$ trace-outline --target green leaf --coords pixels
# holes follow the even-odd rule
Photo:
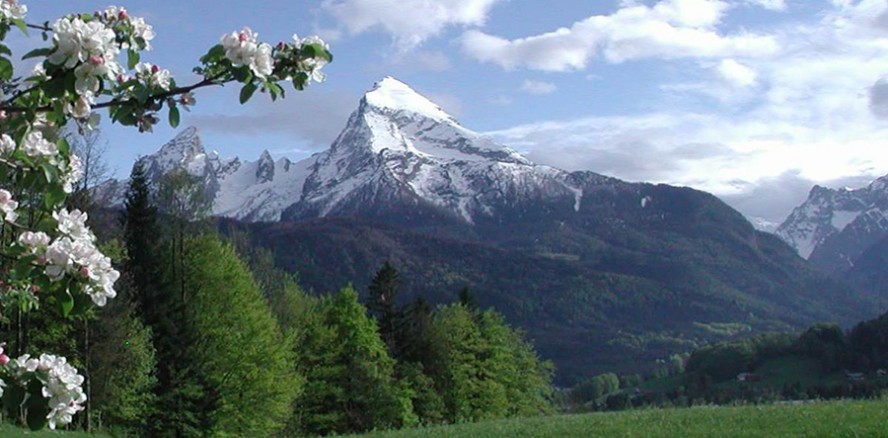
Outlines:
[[[0,44],[0,54],[4,54],[9,56],[13,55],[11,51],[6,45]]]
[[[257,89],[257,85],[252,82],[248,82],[250,83],[245,84],[240,93],[240,103],[243,104],[247,102],[250,99]]]
[[[179,126],[180,120],[180,113],[179,109],[175,106],[170,106],[169,111],[169,123],[171,127],[176,128]]]
[[[70,153],[70,145],[66,138],[65,137],[61,137],[57,140],[56,144],[58,149],[64,156],[68,156]]]
[[[30,34],[29,33],[26,22],[24,20],[20,19],[16,19],[12,21],[26,36]]]
[[[23,60],[26,59],[38,57],[44,57],[49,55],[54,52],[54,48],[38,48],[26,53],[22,58]]]
[[[13,66],[10,60],[4,57],[0,57],[0,80],[4,81],[8,81],[12,78],[13,74]]]
[[[79,316],[87,313],[91,309],[93,308],[93,303],[91,298],[87,295],[83,293],[79,293],[74,298],[74,306],[70,316]]]
[[[66,90],[66,80],[65,76],[57,76],[52,78],[48,81],[44,83],[43,88],[48,97],[52,97],[57,98],[61,97],[65,94]]]
[[[217,44],[209,49],[206,55],[200,58],[200,61],[205,64],[207,64],[222,58],[224,57],[225,51],[224,47],[220,44]]]
[[[140,55],[138,51],[131,49],[127,50],[128,68],[133,70],[140,61]]]
[[[60,309],[64,317],[68,317],[72,310],[74,309],[75,303],[74,297],[69,293],[71,292],[66,292],[60,301]]]
[[[62,187],[58,184],[52,184],[44,194],[44,205],[49,209],[53,209],[57,206],[64,202],[66,195]]]

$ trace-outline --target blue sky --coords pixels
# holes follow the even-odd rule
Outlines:
[[[591,170],[625,179],[686,185],[715,193],[749,216],[777,223],[802,201],[813,184],[860,186],[888,172],[888,0],[481,0],[337,0],[245,2],[197,0],[118,1],[133,15],[143,15],[156,30],[155,49],[142,58],[172,70],[181,84],[192,81],[197,58],[224,34],[248,25],[269,43],[317,33],[329,41],[336,60],[326,68],[328,81],[273,105],[260,95],[244,108],[237,104],[237,89],[204,89],[197,95],[198,105],[181,123],[200,127],[206,146],[224,155],[255,159],[263,149],[297,160],[329,146],[364,92],[383,76],[394,75],[438,103],[470,129],[487,133],[537,162],[573,170]],[[149,135],[103,123],[112,168],[125,175],[135,158],[152,152],[176,133],[162,126]],[[104,9],[106,1],[71,0],[64,2],[27,2],[30,22],[48,21],[66,12]],[[41,43],[16,37],[11,42],[15,49]]]

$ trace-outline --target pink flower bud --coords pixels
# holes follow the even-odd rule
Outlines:
[[[160,71],[160,68],[156,65],[152,65],[152,66],[151,70],[154,75]]]
[[[88,267],[84,266],[82,267],[81,267],[78,273],[83,277],[85,278],[89,277],[89,271]]]
[[[0,366],[4,366],[9,363],[10,359],[7,355],[3,354],[0,354]]]
[[[94,66],[98,66],[104,64],[104,59],[99,55],[93,55],[89,57],[88,62]]]
[[[118,19],[121,20],[126,20],[128,17],[128,15],[125,9],[121,9],[118,15]]]
[[[286,46],[284,42],[282,41],[278,43],[277,48],[279,50],[283,50],[285,47]]]
[[[7,117],[8,116],[5,110],[0,110],[0,120],[5,120]]]
[[[243,32],[239,34],[238,38],[239,42],[245,42],[247,39],[247,35]]]
[[[36,293],[40,291],[40,287],[36,285],[31,285],[30,289],[32,293]]]

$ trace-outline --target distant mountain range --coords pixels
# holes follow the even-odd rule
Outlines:
[[[154,154],[143,159],[152,178],[181,167],[201,179],[225,230],[250,230],[255,243],[271,249],[278,266],[299,274],[301,284],[318,292],[334,290],[349,282],[364,291],[372,273],[388,259],[408,282],[406,299],[420,294],[437,303],[453,300],[460,288],[469,286],[483,306],[493,306],[527,331],[544,357],[554,360],[561,384],[604,371],[642,371],[670,353],[691,351],[703,343],[740,336],[756,331],[801,329],[816,321],[829,320],[848,324],[875,316],[875,296],[855,291],[813,269],[778,237],[757,230],[740,214],[710,194],[687,188],[626,182],[591,172],[570,172],[533,163],[511,149],[467,129],[433,103],[393,77],[383,79],[364,96],[331,148],[299,162],[272,159],[266,152],[255,162],[227,159],[206,152],[196,129],[188,128]],[[120,193],[123,182],[108,182],[104,189]]]
[[[847,271],[853,267],[858,257],[870,246],[888,236],[888,175],[874,181],[866,187],[858,189],[831,189],[815,185],[804,203],[794,209],[787,219],[777,228],[777,234],[796,249],[802,257],[806,258],[813,264],[826,272],[837,274]]]

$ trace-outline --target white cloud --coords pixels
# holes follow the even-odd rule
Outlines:
[[[757,80],[757,73],[750,68],[740,63],[733,59],[726,59],[721,61],[717,67],[717,70],[723,79],[733,86],[742,87],[747,87],[755,85]]]
[[[414,48],[429,38],[437,35],[448,26],[478,26],[483,25],[490,10],[499,0],[323,0],[321,8],[337,19],[340,25],[352,35],[372,30],[382,30],[390,34],[398,46],[403,49]]]
[[[699,61],[695,64],[710,75],[690,75],[686,83],[659,86],[670,94],[681,95],[673,104],[646,114],[617,117],[588,117],[522,125],[489,133],[498,141],[524,149],[532,160],[570,169],[587,169],[627,179],[687,185],[721,195],[752,216],[780,221],[815,182],[826,185],[838,181],[862,182],[888,173],[888,122],[888,32],[873,23],[888,10],[888,1],[866,0],[832,7],[820,13],[816,22],[777,26],[770,37],[783,48],[779,57],[738,56]],[[765,203],[763,193],[777,193],[769,201]],[[791,187],[776,187],[791,180]]]
[[[785,0],[745,0],[745,3],[758,6],[768,10],[779,11],[783,11],[787,9],[787,6]]]
[[[572,71],[584,69],[597,54],[601,53],[607,61],[614,63],[646,58],[675,59],[689,58],[760,57],[772,55],[779,50],[774,37],[743,33],[723,35],[717,29],[729,5],[721,0],[664,0],[652,6],[628,2],[611,15],[596,15],[575,23],[569,27],[537,35],[510,40],[475,30],[466,31],[460,39],[462,51],[479,61],[495,63],[507,69],[523,67],[546,71]]]
[[[525,80],[521,86],[521,90],[526,92],[530,94],[539,95],[551,94],[557,90],[557,87],[553,84],[548,82],[531,80]]]

